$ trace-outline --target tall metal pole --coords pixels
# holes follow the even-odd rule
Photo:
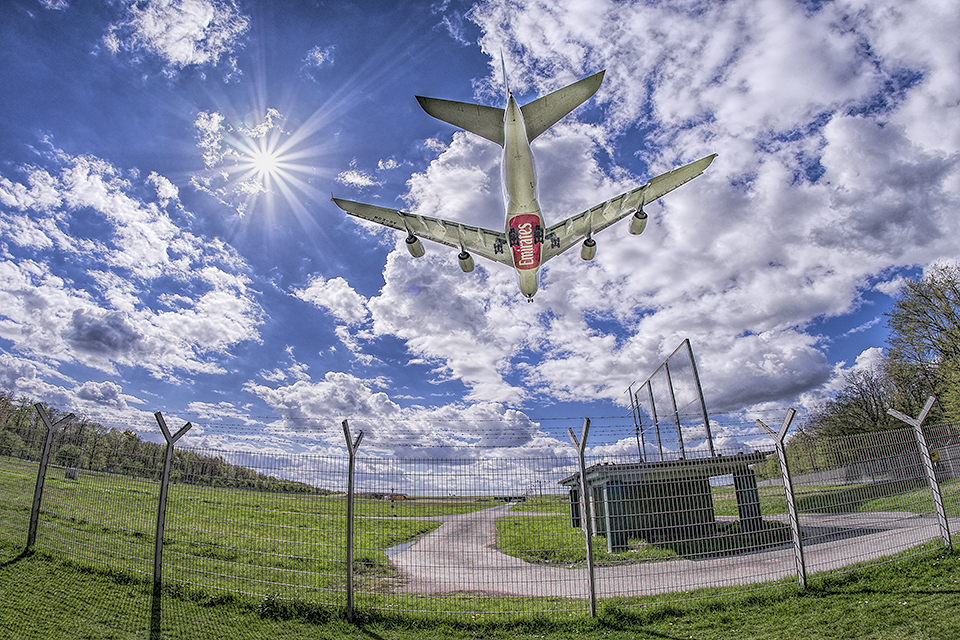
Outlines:
[[[654,396],[652,390],[652,384],[649,378],[646,384],[651,405],[652,415],[654,422],[659,457],[661,462],[664,460],[660,429],[659,428],[659,424]]]
[[[935,396],[930,396],[927,401],[919,416],[915,419],[893,409],[887,409],[889,414],[912,426],[915,438],[934,504],[943,543],[946,548],[951,548],[952,544],[948,521],[946,516],[940,487],[938,483],[930,454],[929,447],[922,429],[922,424],[935,402]]]
[[[363,436],[362,429],[355,440],[351,439],[347,419],[341,421],[349,455],[348,472],[346,542],[347,601],[346,606],[346,617],[349,622],[353,622],[354,616],[354,490],[355,455]]]
[[[47,431],[43,450],[41,456],[28,530],[26,549],[30,550],[35,543],[46,473],[51,449],[53,436],[56,431],[66,425],[67,421],[75,416],[72,413],[62,417],[55,423],[51,423],[50,419],[43,407],[40,403],[36,403],[34,406],[45,425]]]
[[[689,356],[698,395],[707,436],[709,450],[711,458],[715,456],[714,446],[708,413],[707,412],[701,384],[691,344],[688,337],[685,340]]]
[[[638,455],[640,462],[644,461],[643,449],[641,443],[641,426],[640,413],[636,398],[632,390],[632,383],[628,387],[628,392],[630,399],[632,416],[635,424],[635,433],[638,449]]]
[[[677,404],[668,362],[664,362],[664,368],[666,373],[671,400],[673,407],[674,416],[676,424],[680,455],[681,459],[685,459],[685,450],[679,415],[679,410]]]
[[[584,457],[586,442],[589,430],[590,418],[585,418],[579,442],[571,427],[567,429],[571,441],[578,450],[578,458],[580,482],[580,501],[582,530],[584,534],[588,575],[589,607],[590,615],[595,618],[597,614],[595,577],[593,556],[592,533],[592,519],[589,511],[588,486],[586,478],[585,457]]]
[[[774,431],[760,420],[756,420],[755,424],[763,430],[774,440],[779,461],[784,487],[794,545],[796,568],[800,589],[806,589],[806,579],[805,560],[797,510],[790,471],[785,452],[784,440],[795,413],[792,407],[787,413],[778,432]]]

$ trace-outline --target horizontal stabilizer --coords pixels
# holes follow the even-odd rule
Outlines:
[[[597,73],[535,100],[521,107],[524,119],[528,141],[532,141],[558,121],[596,93],[602,82],[605,71]]]
[[[469,103],[445,100],[441,99],[416,96],[419,103],[426,113],[436,118],[480,136],[497,144],[502,147],[504,143],[504,109]]]

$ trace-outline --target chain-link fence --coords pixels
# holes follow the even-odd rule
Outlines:
[[[269,609],[271,603],[294,602],[335,609],[464,613],[587,611],[590,603],[614,598],[618,606],[642,606],[653,593],[676,599],[710,597],[721,587],[755,589],[913,550],[948,534],[960,524],[960,431],[954,424],[925,428],[925,449],[912,428],[833,439],[794,439],[785,446],[787,465],[781,465],[775,447],[750,453],[717,450],[714,457],[645,461],[633,456],[513,458],[502,449],[483,459],[364,457],[361,442],[351,457],[205,450],[174,446],[167,490],[163,492],[164,448],[143,446],[121,435],[110,445],[52,440],[35,526],[31,521],[46,434],[41,421],[26,421],[16,433],[21,446],[0,452],[0,538],[28,542],[50,554],[144,580],[162,581],[166,593],[247,598]],[[923,459],[929,460],[945,515],[941,522]]]

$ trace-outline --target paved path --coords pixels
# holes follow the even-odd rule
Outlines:
[[[586,569],[532,564],[502,553],[496,549],[496,519],[509,513],[510,504],[471,513],[439,517],[443,524],[407,549],[393,555],[392,560],[405,579],[397,591],[423,594],[464,592],[545,597],[588,598]],[[688,590],[701,587],[726,586],[773,580],[797,574],[792,544],[772,550],[726,557],[697,560],[684,559],[613,566],[596,567],[597,596],[642,595]],[[940,536],[935,517],[907,513],[887,512],[856,514],[806,514],[801,517],[808,574],[892,554]],[[951,531],[960,531],[960,518],[950,518]],[[517,512],[510,515],[528,516],[545,515]],[[774,516],[770,520],[786,518]]]

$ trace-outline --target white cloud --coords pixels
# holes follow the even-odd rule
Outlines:
[[[510,447],[511,458],[552,457],[569,454],[569,444],[550,437],[526,415],[494,402],[458,404],[432,408],[417,407],[403,408],[378,388],[386,384],[383,380],[359,378],[343,372],[329,372],[319,381],[301,380],[290,385],[274,387],[248,382],[243,388],[261,399],[281,415],[281,420],[270,427],[270,433],[300,441],[311,436],[339,450],[345,447],[341,421],[348,420],[353,436],[364,430],[363,450],[366,455],[389,455],[400,453],[406,458],[435,457],[439,450],[444,458],[477,459],[501,454],[492,451],[500,447]]]
[[[98,405],[103,405],[123,409],[127,406],[126,401],[122,393],[122,387],[110,381],[104,381],[99,383],[88,380],[75,390],[76,396],[81,399],[89,401]]]
[[[328,280],[318,275],[311,279],[307,286],[303,289],[294,290],[295,297],[327,310],[337,319],[348,324],[358,324],[363,322],[368,314],[364,298],[360,295],[341,277]]]
[[[7,239],[8,257],[0,262],[0,336],[11,341],[18,352],[49,363],[77,362],[113,374],[118,366],[143,367],[156,376],[169,376],[175,371],[222,372],[217,356],[235,344],[256,339],[263,314],[252,293],[244,261],[218,238],[203,239],[182,228],[154,202],[131,195],[138,187],[119,177],[117,169],[100,159],[88,156],[72,157],[57,151],[58,170],[41,181],[56,195],[42,198],[5,178],[8,207],[26,212],[36,224],[31,233],[17,232]],[[72,225],[76,215],[94,216],[106,232],[84,238]],[[153,173],[146,182],[155,186],[162,201],[175,197],[175,189],[168,179]],[[23,217],[3,211],[0,225],[13,230],[23,229]],[[35,179],[41,169],[31,168],[26,172]],[[45,234],[49,242],[37,242]]]
[[[523,303],[509,270],[483,263],[474,274],[460,274],[451,250],[430,244],[426,258],[411,260],[400,243],[387,259],[382,292],[367,302],[376,335],[400,336],[414,357],[435,364],[439,376],[464,381],[473,399],[516,403],[537,395],[563,399],[605,398],[619,402],[628,383],[651,372],[685,336],[693,339],[710,408],[730,411],[809,397],[809,390],[828,387],[835,374],[816,337],[805,330],[814,319],[850,313],[870,281],[895,270],[954,256],[960,251],[960,222],[954,214],[960,201],[960,154],[947,142],[960,131],[957,102],[942,98],[960,94],[952,26],[959,18],[931,5],[931,11],[904,11],[896,4],[827,3],[812,11],[792,2],[728,2],[693,9],[684,5],[603,3],[557,5],[484,2],[470,14],[485,32],[480,43],[487,52],[505,48],[513,88],[543,93],[604,67],[608,74],[595,100],[607,116],[594,126],[566,120],[535,142],[543,210],[550,224],[660,172],[715,151],[721,155],[705,175],[647,208],[652,220],[644,236],[631,238],[621,224],[597,236],[600,251],[594,263],[584,263],[572,252],[550,262],[534,304]],[[466,133],[455,133],[450,144],[431,139],[424,144],[439,155],[425,170],[409,179],[408,210],[499,229],[503,216],[499,195],[499,149]],[[650,167],[637,176],[600,164],[607,153],[637,153]],[[620,134],[636,124],[651,128],[646,149],[620,149]],[[900,21],[906,16],[931,38],[910,38]],[[480,93],[500,93],[497,63]],[[876,286],[892,292],[896,281]]]
[[[112,25],[104,40],[107,47],[116,53],[122,49],[136,50],[141,47],[163,58],[169,65],[180,69],[192,65],[217,65],[221,58],[235,49],[240,38],[248,29],[249,19],[241,14],[232,0],[151,0],[129,5],[127,20],[117,25]]]
[[[336,47],[333,45],[323,47],[316,45],[308,51],[303,61],[303,68],[306,70],[319,69],[325,66],[333,65],[334,61],[334,55]]]
[[[369,173],[358,169],[349,169],[338,174],[336,178],[337,182],[346,186],[357,188],[365,188],[375,186],[380,186],[382,183],[378,181]]]
[[[209,169],[218,166],[224,157],[225,153],[223,146],[223,140],[225,128],[223,115],[216,112],[199,112],[194,123],[198,133],[198,146],[202,151],[205,166]]]

